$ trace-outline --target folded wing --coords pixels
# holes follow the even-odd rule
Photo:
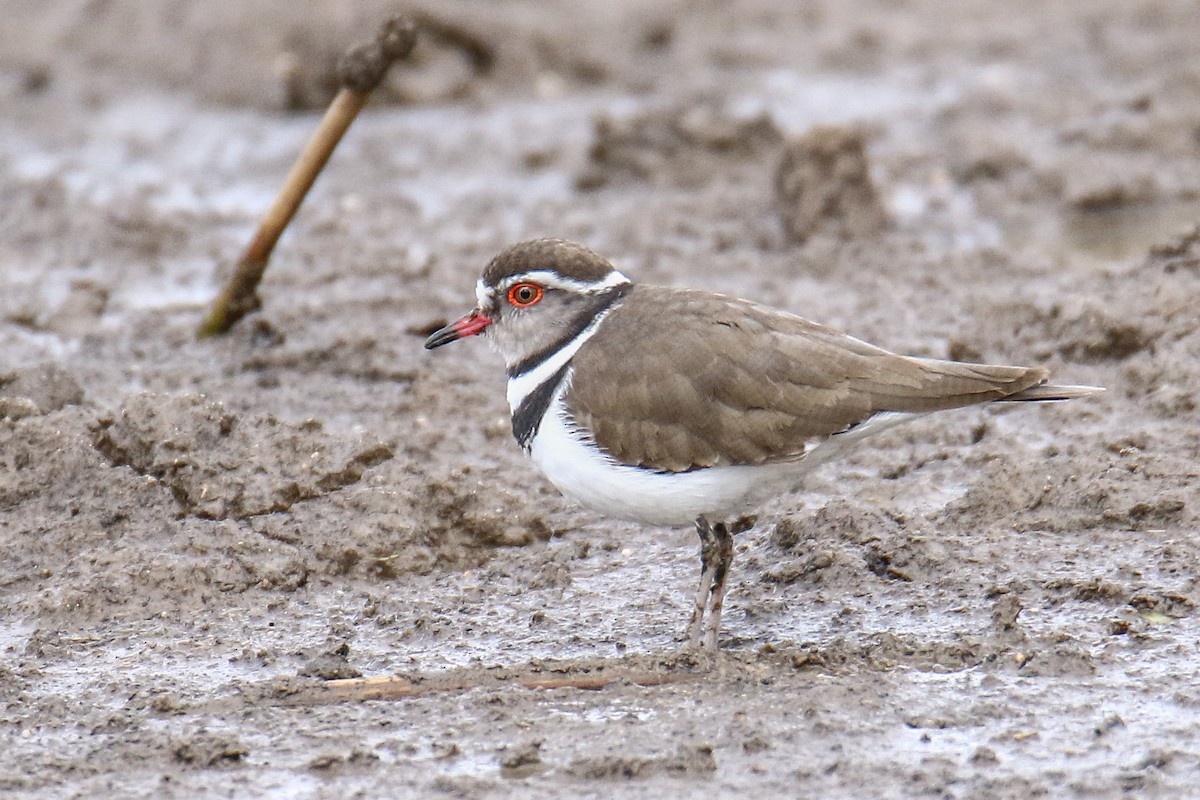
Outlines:
[[[1041,368],[970,364],[899,356],[819,324],[747,301],[687,290],[645,291],[635,288],[576,357],[567,399],[569,410],[600,447],[622,462],[673,472],[726,464],[760,464],[799,458],[811,447],[880,413],[894,411],[920,413],[1001,400],[1053,400],[1091,393],[1091,387],[1045,387],[1047,372]]]

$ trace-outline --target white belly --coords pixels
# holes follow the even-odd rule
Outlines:
[[[597,448],[586,443],[573,430],[559,392],[552,401],[531,444],[530,456],[551,482],[565,495],[603,514],[649,524],[669,526],[691,525],[700,515],[707,515],[717,522],[745,512],[764,499],[787,489],[806,470],[802,464],[763,466],[722,466],[681,473],[659,473],[619,464]]]

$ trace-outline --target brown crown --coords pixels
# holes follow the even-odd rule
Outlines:
[[[561,239],[539,239],[515,244],[498,254],[486,267],[482,276],[486,285],[495,286],[508,277],[535,270],[552,270],[564,277],[589,282],[601,280],[614,270],[612,265],[602,257],[584,246]]]

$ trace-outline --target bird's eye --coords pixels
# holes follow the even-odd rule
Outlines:
[[[520,308],[525,308],[534,305],[542,299],[543,295],[543,290],[541,286],[531,283],[518,283],[510,288],[507,295],[508,300],[511,305]]]

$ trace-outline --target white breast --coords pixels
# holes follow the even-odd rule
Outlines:
[[[589,441],[570,420],[562,398],[569,377],[554,397],[531,444],[530,455],[551,482],[564,494],[593,509],[609,516],[651,524],[669,526],[691,525],[702,514],[721,521],[745,512],[762,500],[787,489],[806,470],[799,464],[760,466],[724,466],[679,473],[660,473],[620,464]]]

